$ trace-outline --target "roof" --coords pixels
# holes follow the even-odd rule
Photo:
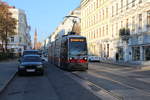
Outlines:
[[[67,35],[67,37],[79,37],[86,38],[86,37],[78,35]]]

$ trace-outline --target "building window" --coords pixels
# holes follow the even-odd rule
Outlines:
[[[12,42],[14,42],[14,37],[11,37],[10,40]]]
[[[140,60],[140,47],[132,47],[132,58],[135,62],[136,61]]]
[[[123,0],[121,0],[121,13],[123,10]]]
[[[101,36],[101,28],[97,29],[99,30],[98,35],[100,38]]]
[[[99,21],[101,21],[101,10],[99,13]]]
[[[104,9],[102,10],[103,16],[103,20],[105,18]]]
[[[142,27],[142,14],[139,14],[139,29],[143,28]]]
[[[94,2],[94,11],[96,8],[96,2]]]
[[[14,50],[16,49],[12,48],[10,49],[11,53],[14,53],[16,51]]]
[[[150,59],[150,46],[144,46],[143,50],[144,48],[144,59],[145,61],[149,61]]]
[[[135,0],[132,0],[132,7],[136,6],[135,5]]]
[[[126,9],[128,9],[128,0],[126,0]]]
[[[106,33],[108,36],[108,25],[106,25]]]
[[[102,48],[102,44],[100,44],[99,51],[101,58],[102,56],[102,51],[103,53]]]
[[[118,47],[118,57],[116,57],[117,59],[115,60],[124,60],[124,51],[122,47]]]
[[[118,35],[118,23],[116,23],[116,35]]]
[[[105,30],[103,25],[103,31],[102,36],[106,35],[105,34],[104,31]]]
[[[106,18],[108,18],[108,8],[106,8]]]
[[[114,35],[114,25],[112,23],[112,38]]]
[[[135,31],[135,17],[132,17],[132,31]]]
[[[112,16],[113,18],[113,14],[114,10],[113,11],[114,7],[112,5]]]
[[[99,35],[98,30],[97,28],[96,32],[97,34],[96,33],[96,38],[100,37],[98,35]]]
[[[127,18],[126,20],[126,26],[127,30],[129,26],[129,22]]]
[[[121,21],[121,28],[123,28],[123,21]]]
[[[20,42],[22,42],[22,38],[20,36],[19,41]]]
[[[150,27],[150,10],[148,11],[147,12],[147,27]]]
[[[96,1],[97,7],[98,9],[99,4],[99,0]]]
[[[118,15],[118,2],[116,5],[116,15]]]
[[[109,57],[109,44],[107,44],[107,57]]]
[[[139,0],[139,4],[142,3],[142,0]]]

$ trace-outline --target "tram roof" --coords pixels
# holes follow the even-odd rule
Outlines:
[[[84,36],[76,35],[65,35],[68,37],[81,37],[86,38]]]

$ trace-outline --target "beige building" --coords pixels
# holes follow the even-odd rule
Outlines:
[[[81,3],[81,35],[86,36],[88,41],[89,54],[100,56],[102,60],[130,62],[137,63],[141,63],[150,60],[150,26],[150,0],[82,0]],[[125,31],[125,35],[121,35],[123,28]]]

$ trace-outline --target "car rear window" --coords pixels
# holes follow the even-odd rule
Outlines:
[[[40,57],[36,56],[26,56],[28,57],[23,57],[23,62],[41,62],[42,61]]]
[[[34,54],[39,55],[38,51],[24,51],[23,54],[24,55]]]

